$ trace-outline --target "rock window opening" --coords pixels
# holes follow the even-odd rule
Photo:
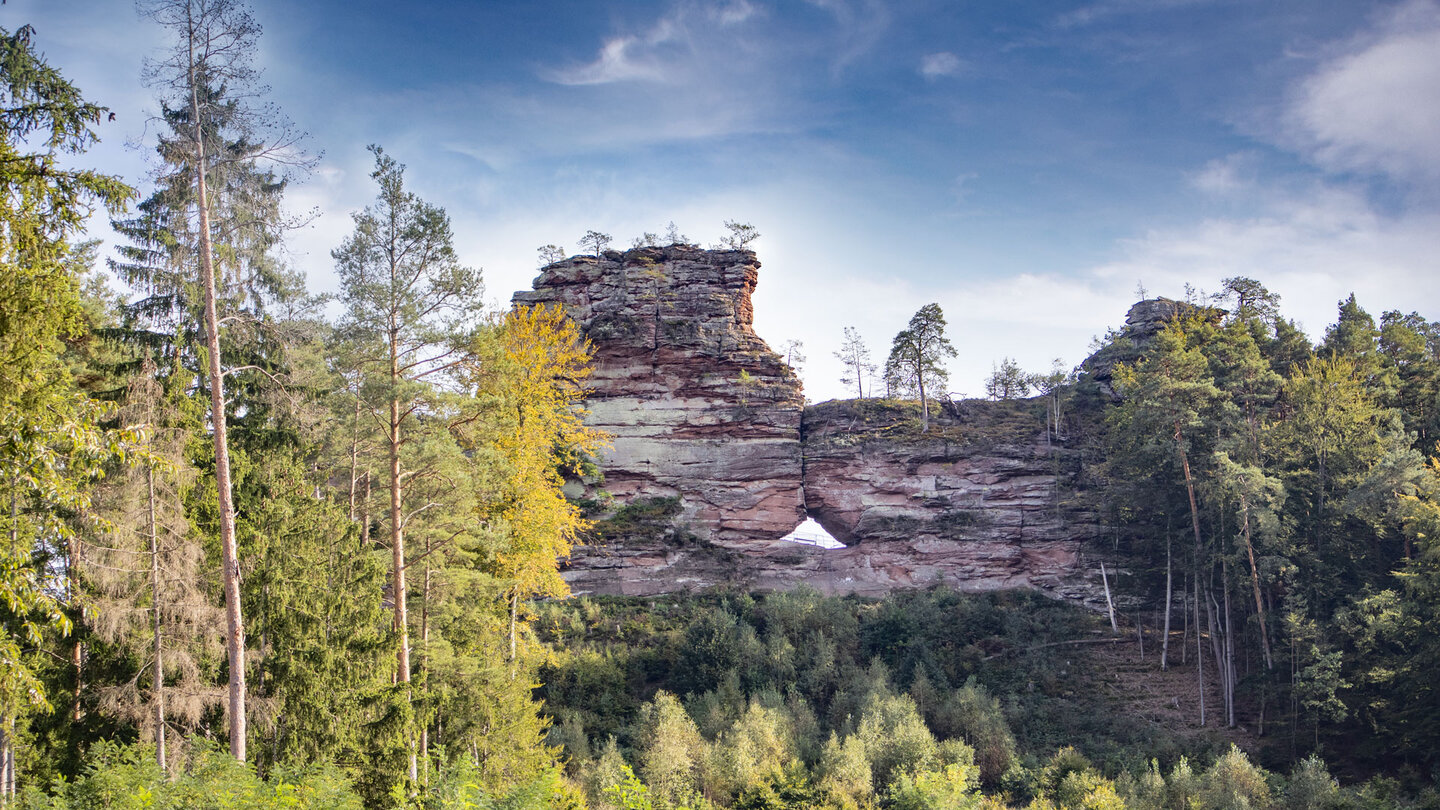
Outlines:
[[[806,519],[788,534],[780,540],[816,546],[828,549],[836,549],[845,548],[845,545],[837,540],[812,517],[807,515]]]

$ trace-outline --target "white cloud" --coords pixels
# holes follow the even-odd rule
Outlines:
[[[965,64],[961,59],[951,52],[940,52],[927,55],[922,58],[919,72],[924,78],[931,79],[957,75],[965,68]]]
[[[1208,194],[1224,197],[1230,197],[1242,192],[1250,192],[1254,190],[1254,183],[1259,164],[1259,157],[1253,152],[1238,152],[1209,162],[1200,170],[1191,174],[1189,178],[1191,185]]]
[[[696,63],[703,60],[701,51],[713,43],[716,30],[734,28],[757,16],[758,9],[746,0],[731,0],[727,2],[678,2],[644,31],[619,35],[605,40],[596,58],[587,63],[542,71],[542,78],[562,85],[585,86],[637,81],[642,82],[677,83],[693,77]]]
[[[1318,165],[1331,171],[1354,171],[1385,174],[1401,182],[1428,182],[1440,178],[1440,6],[1431,0],[1412,0],[1348,43],[1295,90],[1288,104],[1287,119],[1291,140]]]
[[[832,73],[838,74],[853,61],[873,48],[890,23],[890,16],[886,7],[878,0],[807,0],[808,3],[832,14],[839,28],[839,36],[831,66]]]
[[[606,40],[596,60],[583,65],[551,71],[545,76],[558,84],[573,85],[591,85],[627,81],[664,81],[669,73],[654,52],[658,46],[668,43],[673,32],[666,26],[658,26],[650,37],[623,36]]]
[[[1275,199],[1261,216],[1245,219],[1209,219],[1190,226],[1153,231],[1123,244],[1119,258],[1093,269],[1094,278],[1122,290],[1141,278],[1153,294],[1178,296],[1187,282],[1212,291],[1218,289],[1220,279],[1238,275],[1256,278],[1283,297],[1282,312],[1302,322],[1314,338],[1334,319],[1336,302],[1353,291],[1372,314],[1391,309],[1432,313],[1440,309],[1440,291],[1433,283],[1434,256],[1440,255],[1440,214],[1416,211],[1389,217],[1374,210],[1359,192],[1319,186]]]
[[[1081,27],[1093,24],[1112,17],[1162,11],[1213,2],[1215,0],[1102,0],[1065,13],[1059,16],[1056,21],[1057,26],[1062,28]]]

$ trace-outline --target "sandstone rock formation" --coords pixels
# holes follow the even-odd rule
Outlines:
[[[760,264],[751,250],[709,251],[683,245],[575,257],[543,268],[531,291],[514,295],[517,304],[561,303],[592,341],[595,350],[589,423],[615,436],[601,462],[604,489],[619,505],[654,498],[679,498],[677,519],[701,540],[730,548],[759,548],[788,533],[804,516],[801,488],[800,424],[803,396],[797,375],[754,333],[751,298]]]
[[[1115,394],[1110,386],[1115,366],[1122,363],[1130,363],[1139,358],[1152,339],[1170,322],[1179,317],[1195,314],[1217,321],[1225,314],[1224,310],[1159,297],[1138,302],[1128,310],[1124,327],[1114,336],[1121,339],[1110,341],[1082,364],[1082,368],[1108,396]]]
[[[932,434],[919,434],[918,406],[869,400],[825,403],[805,410],[798,379],[752,330],[751,297],[760,263],[750,251],[708,251],[680,245],[572,258],[542,269],[532,292],[516,293],[515,304],[560,303],[595,344],[589,423],[614,435],[613,448],[598,461],[605,477],[582,492],[600,519],[588,543],[576,548],[564,573],[574,592],[648,595],[727,584],[776,590],[805,584],[827,593],[876,594],[943,583],[964,591],[1033,586],[1057,596],[1094,602],[1099,584],[1083,558],[1084,541],[1097,531],[1094,520],[1071,503],[1067,487],[1079,465],[1074,453],[1048,439],[1042,402],[965,403],[936,418]],[[848,547],[834,550],[780,541],[808,512]]]
[[[840,574],[825,590],[871,593],[942,583],[964,591],[1030,587],[1078,600],[1090,596],[1081,556],[1084,542],[1099,533],[1094,517],[1074,503],[1072,488],[1079,472],[1078,454],[1047,436],[1043,401],[965,402],[932,419],[930,434],[918,430],[918,407],[908,404],[853,400],[825,403],[806,410],[804,424],[806,510],[848,548],[833,552]]]

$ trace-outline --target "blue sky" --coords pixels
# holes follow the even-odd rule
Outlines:
[[[1392,308],[1440,318],[1440,7],[1435,0],[1100,0],[1091,2],[810,0],[663,0],[659,2],[289,2],[255,1],[265,32],[257,58],[275,99],[323,157],[315,171],[291,190],[291,206],[321,216],[291,238],[291,259],[320,291],[334,287],[328,254],[351,229],[350,215],[373,197],[366,144],[378,142],[407,166],[410,187],[451,213],[462,259],[485,270],[489,297],[501,302],[532,280],[537,246],[556,242],[571,251],[588,228],[612,233],[617,247],[673,221],[697,242],[715,242],[727,218],[755,223],[762,268],[756,299],[757,330],[773,345],[804,340],[806,393],[817,400],[843,395],[834,351],[846,325],[860,329],[878,360],[918,306],[939,301],[960,355],[952,364],[951,390],[977,396],[993,362],[1010,355],[1033,370],[1084,359],[1092,337],[1120,324],[1138,288],[1175,298],[1237,274],[1258,278],[1283,297],[1283,309],[1318,337],[1350,291],[1375,315]],[[118,113],[89,160],[144,185],[155,101],[139,81],[141,63],[165,38],[122,0],[9,0],[0,13],[7,29],[31,22],[46,56],[92,97]]]

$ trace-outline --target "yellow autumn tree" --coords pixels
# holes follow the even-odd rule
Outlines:
[[[516,656],[516,630],[520,600],[534,596],[563,596],[569,591],[558,570],[559,560],[567,557],[577,534],[587,526],[578,507],[561,492],[567,475],[579,475],[579,466],[605,443],[607,437],[583,423],[584,380],[589,376],[590,346],[559,305],[515,308],[478,339],[474,354],[465,371],[475,397],[476,410],[459,433],[468,450],[487,457],[492,473],[484,476],[479,500],[482,517],[500,540],[489,559],[490,574],[507,583],[510,659]]]

